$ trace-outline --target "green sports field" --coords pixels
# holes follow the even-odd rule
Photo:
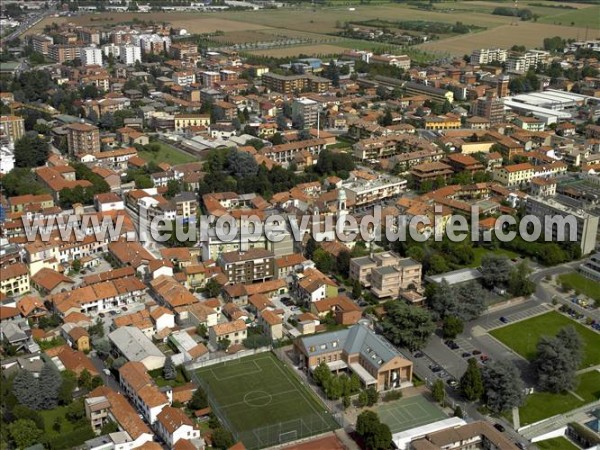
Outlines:
[[[225,425],[250,449],[268,447],[333,430],[340,427],[316,396],[291,369],[280,361],[270,352],[248,357],[202,368],[194,372],[201,386],[208,387],[207,392],[212,408],[218,410],[217,415],[224,418]]]
[[[420,395],[415,396],[387,403],[382,404],[376,407],[376,411],[382,422],[388,425],[392,433],[396,433],[442,420],[447,418],[440,408]]]
[[[554,336],[562,328],[566,326],[574,326],[581,338],[584,344],[584,357],[580,368],[584,368],[600,364],[600,335],[592,330],[582,325],[555,311],[544,314],[492,330],[490,334],[497,339],[525,358],[531,360],[535,357],[537,344],[541,336]]]

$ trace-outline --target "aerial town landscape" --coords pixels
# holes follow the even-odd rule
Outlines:
[[[225,449],[351,450],[520,449],[559,450],[600,449],[600,1],[371,0],[0,0],[0,449],[160,450]]]

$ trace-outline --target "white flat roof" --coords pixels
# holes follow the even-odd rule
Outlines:
[[[467,424],[464,420],[457,417],[450,417],[452,418],[445,419],[435,422],[393,434],[392,439],[397,449],[402,450],[409,448],[410,441],[426,436],[428,434],[450,428],[455,428]]]
[[[350,367],[361,379],[367,386],[372,384],[376,384],[377,380],[363,368],[360,364],[356,363],[352,363],[351,362]]]

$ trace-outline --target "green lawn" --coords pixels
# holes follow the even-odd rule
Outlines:
[[[329,431],[339,427],[318,398],[298,377],[294,370],[281,362],[271,353],[260,354],[199,369],[194,373],[201,387],[206,390],[214,411],[220,412],[220,416],[225,417],[225,425],[250,449],[267,447]]]
[[[156,141],[152,143],[158,144],[162,148],[157,152],[152,152],[144,151],[138,152],[138,156],[149,162],[152,161],[158,164],[158,163],[165,162],[169,164],[174,165],[197,161],[197,158],[162,142]]]
[[[542,23],[555,24],[561,24],[565,26],[570,26],[573,21],[575,26],[582,27],[589,27],[594,30],[598,28],[600,12],[600,6],[593,6],[575,10],[565,9],[564,12],[560,9],[556,9],[556,14],[550,14],[546,16],[542,16],[538,21]]]
[[[597,302],[600,302],[600,283],[589,279],[576,272],[561,274],[558,278],[560,283],[565,283],[582,294],[587,296],[593,299]]]
[[[570,442],[570,441],[563,437],[559,437],[551,439],[537,442],[536,443],[537,447],[541,450],[579,450],[579,448]]]
[[[499,248],[490,253],[490,250],[482,247],[473,247],[474,257],[473,262],[468,267],[476,268],[480,267],[483,256],[487,254],[492,253],[499,256],[505,256],[511,259],[519,257],[520,255],[516,253],[509,250]]]
[[[51,410],[41,410],[40,413],[43,418],[44,422],[45,433],[51,436],[68,433],[74,430],[74,424],[66,419],[67,406],[61,406],[55,408]],[[60,432],[54,431],[53,426],[57,418],[61,418],[61,427]]]
[[[577,397],[570,393],[555,394],[544,392],[537,392],[528,396],[525,403],[520,409],[520,418],[521,426],[537,422],[546,418],[569,411],[596,400],[600,398],[600,372],[596,371],[584,373],[578,377],[578,386],[575,392],[579,397],[583,397],[584,401],[579,400]]]
[[[512,349],[517,353],[531,361],[536,355],[536,347],[541,335],[554,336],[562,328],[569,325],[574,326],[584,343],[584,357],[580,368],[584,368],[600,364],[600,335],[588,328],[555,311],[553,311],[529,319],[495,329],[489,332],[491,335]]]
[[[173,380],[167,380],[163,377],[163,373],[162,369],[157,369],[149,372],[150,375],[159,387],[169,386],[174,387],[180,386],[185,384],[188,382],[184,376],[180,366],[177,370],[177,377]]]

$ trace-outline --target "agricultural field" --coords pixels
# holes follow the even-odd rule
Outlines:
[[[250,51],[249,53],[257,55],[276,57],[293,57],[302,54],[312,56],[325,55],[323,56],[339,54],[349,49],[335,45],[323,44],[321,45],[291,46],[290,47],[276,48],[262,50]]]
[[[446,52],[456,55],[469,54],[475,47],[493,47],[508,48],[516,44],[525,46],[529,48],[541,48],[544,38],[558,36],[565,38],[583,39],[587,30],[581,28],[526,22],[515,22],[515,24],[504,25],[474,34],[469,34],[451,37],[447,39],[429,42],[418,46],[419,49],[435,52]],[[590,29],[588,35],[592,39],[598,36]]]
[[[145,13],[104,13],[88,14],[67,18],[48,18],[32,29],[31,33],[40,32],[46,24],[69,21],[82,26],[102,26],[139,20],[169,23],[176,27],[200,34],[222,32],[214,41],[226,45],[260,42],[284,41],[288,39],[301,39],[289,46],[251,50],[257,54],[288,57],[304,54],[312,55],[338,53],[346,48],[381,49],[386,44],[373,41],[340,38],[334,35],[340,32],[345,23],[375,20],[398,21],[429,21],[455,24],[458,20],[465,24],[483,27],[482,31],[455,36],[441,35],[441,39],[418,45],[417,50],[441,54],[463,55],[478,47],[496,46],[507,47],[517,44],[533,48],[542,46],[543,38],[558,36],[566,38],[593,39],[598,37],[600,5],[569,4],[573,9],[559,7],[561,3],[532,0],[519,3],[519,8],[527,8],[540,17],[536,22],[523,22],[513,17],[491,14],[498,3],[484,0],[434,3],[434,10],[429,11],[404,4],[359,4],[319,7],[302,6],[273,10],[212,12],[208,13],[193,12]],[[391,51],[406,52],[400,47],[390,47]]]

